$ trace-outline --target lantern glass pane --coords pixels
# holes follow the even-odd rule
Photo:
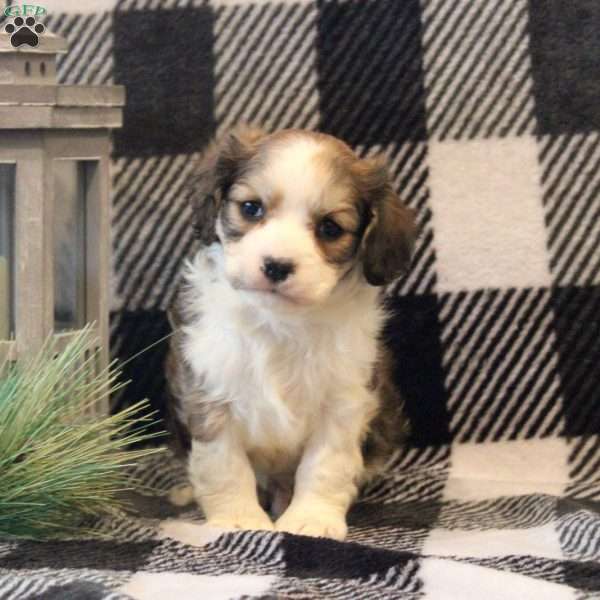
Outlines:
[[[54,309],[55,331],[81,328],[86,322],[86,216],[87,202],[85,161],[59,159],[54,161]]]
[[[15,190],[16,164],[0,163],[0,339],[9,339],[14,336],[15,323],[14,306],[15,287],[14,283],[15,263]]]

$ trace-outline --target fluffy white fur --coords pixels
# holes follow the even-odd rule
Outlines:
[[[229,403],[233,418],[228,428],[215,440],[209,443],[193,441],[190,457],[190,473],[195,492],[209,520],[222,526],[267,529],[272,527],[270,520],[258,504],[254,470],[271,475],[285,476],[296,471],[293,501],[277,522],[277,528],[292,532],[342,538],[346,533],[345,514],[354,494],[363,468],[360,443],[378,402],[367,389],[377,351],[375,339],[383,318],[376,300],[377,289],[365,285],[358,275],[350,277],[322,303],[300,307],[288,305],[286,300],[235,290],[225,276],[223,249],[218,243],[200,253],[187,266],[185,277],[195,304],[189,309],[201,316],[201,323],[185,327],[184,355],[194,370],[205,375],[203,387],[211,401]]]

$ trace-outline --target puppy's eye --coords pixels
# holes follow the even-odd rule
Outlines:
[[[240,209],[241,213],[246,219],[254,221],[260,220],[264,216],[265,210],[264,206],[261,201],[246,201],[240,204]]]
[[[317,231],[318,235],[322,238],[328,240],[335,240],[339,238],[344,232],[341,226],[330,217],[326,217],[320,221]]]

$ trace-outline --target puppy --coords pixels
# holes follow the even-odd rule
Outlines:
[[[379,338],[384,316],[379,290],[408,269],[413,241],[413,217],[394,192],[382,159],[359,159],[346,144],[326,134],[288,129],[271,134],[241,126],[210,147],[198,166],[191,188],[196,233],[204,245],[194,258],[186,263],[178,296],[169,314],[174,331],[167,360],[167,376],[175,427],[188,453],[188,469],[191,488],[209,523],[226,528],[263,529],[343,539],[347,533],[346,513],[358,489],[373,473],[404,428],[400,400],[390,382],[390,367]],[[277,492],[269,507],[275,523],[260,503],[256,482]],[[174,501],[185,502],[186,491],[180,489]]]

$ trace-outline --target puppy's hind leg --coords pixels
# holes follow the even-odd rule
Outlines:
[[[194,499],[193,489],[190,484],[181,484],[183,485],[178,485],[171,488],[168,494],[168,498],[169,502],[175,506],[182,507],[186,506],[191,503]]]

